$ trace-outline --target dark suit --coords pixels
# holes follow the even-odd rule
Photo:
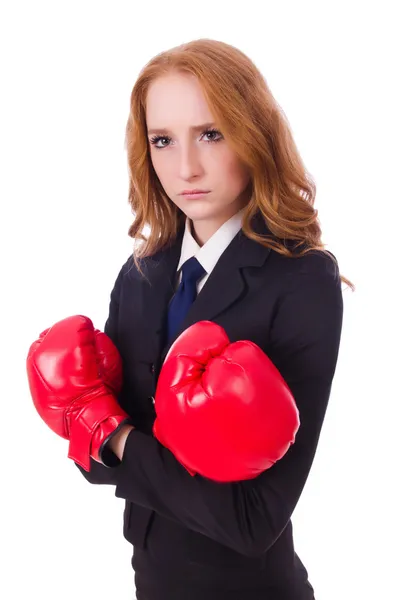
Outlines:
[[[121,464],[111,469],[92,461],[92,472],[80,470],[91,483],[115,484],[115,496],[126,499],[124,515],[124,537],[134,545],[133,562],[138,600],[218,599],[309,600],[314,598],[312,587],[307,580],[307,572],[294,551],[291,517],[307,478],[315,453],[329,397],[338,355],[343,315],[343,301],[338,269],[330,258],[316,251],[301,258],[287,258],[250,240],[240,231],[224,251],[176,335],[197,321],[208,319],[222,325],[232,342],[242,339],[251,340],[260,346],[278,368],[293,392],[300,414],[301,425],[294,444],[277,464],[253,480],[226,484],[215,483],[200,476],[191,477],[168,450],[150,434],[155,415],[152,399],[161,366],[170,345],[164,347],[164,322],[168,303],[174,291],[175,275],[181,248],[183,228],[175,244],[144,261],[144,270],[149,282],[142,278],[130,257],[120,271],[111,294],[109,315],[105,329],[120,351],[124,365],[124,386],[118,401],[133,418],[137,429],[129,434]],[[254,221],[256,231],[271,235],[260,218]]]

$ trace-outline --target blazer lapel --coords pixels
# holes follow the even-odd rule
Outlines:
[[[180,255],[182,237],[174,246],[164,263],[164,271],[160,276],[156,276],[156,283],[152,284],[155,298],[149,298],[150,292],[147,296],[147,300],[152,309],[157,308],[158,313],[156,317],[156,349],[162,349],[160,358],[161,364],[173,342],[183,331],[196,322],[203,320],[212,320],[240,298],[246,292],[246,285],[242,270],[247,267],[262,267],[271,250],[248,238],[240,230],[220,257],[213,270],[172,340],[164,347],[162,336],[162,326],[170,298],[174,291],[172,285]],[[258,233],[272,236],[263,219],[256,217],[253,221],[254,230]]]

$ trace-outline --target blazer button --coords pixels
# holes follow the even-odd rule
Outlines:
[[[152,362],[150,365],[150,370],[153,375],[155,371],[154,365]]]

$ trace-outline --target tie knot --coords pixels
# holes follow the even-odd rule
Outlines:
[[[203,267],[195,257],[192,257],[183,264],[182,269],[182,280],[185,284],[185,282],[194,283],[198,281],[206,272]]]

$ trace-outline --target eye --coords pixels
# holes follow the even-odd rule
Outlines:
[[[150,144],[154,146],[157,149],[162,149],[166,147],[167,146],[157,146],[157,144],[160,140],[162,141],[166,140],[170,141],[172,139],[168,136],[158,135],[150,138]],[[208,129],[201,134],[204,135],[209,135],[216,134],[221,137],[219,137],[215,139],[209,139],[205,141],[208,143],[215,143],[221,141],[223,138],[222,134],[217,130],[215,129]]]
[[[218,130],[214,129],[209,129],[204,132],[203,131],[204,135],[211,134],[217,134],[221,137],[214,139],[209,139],[208,141],[209,143],[213,142],[217,142],[224,138],[223,137],[221,133]]]

